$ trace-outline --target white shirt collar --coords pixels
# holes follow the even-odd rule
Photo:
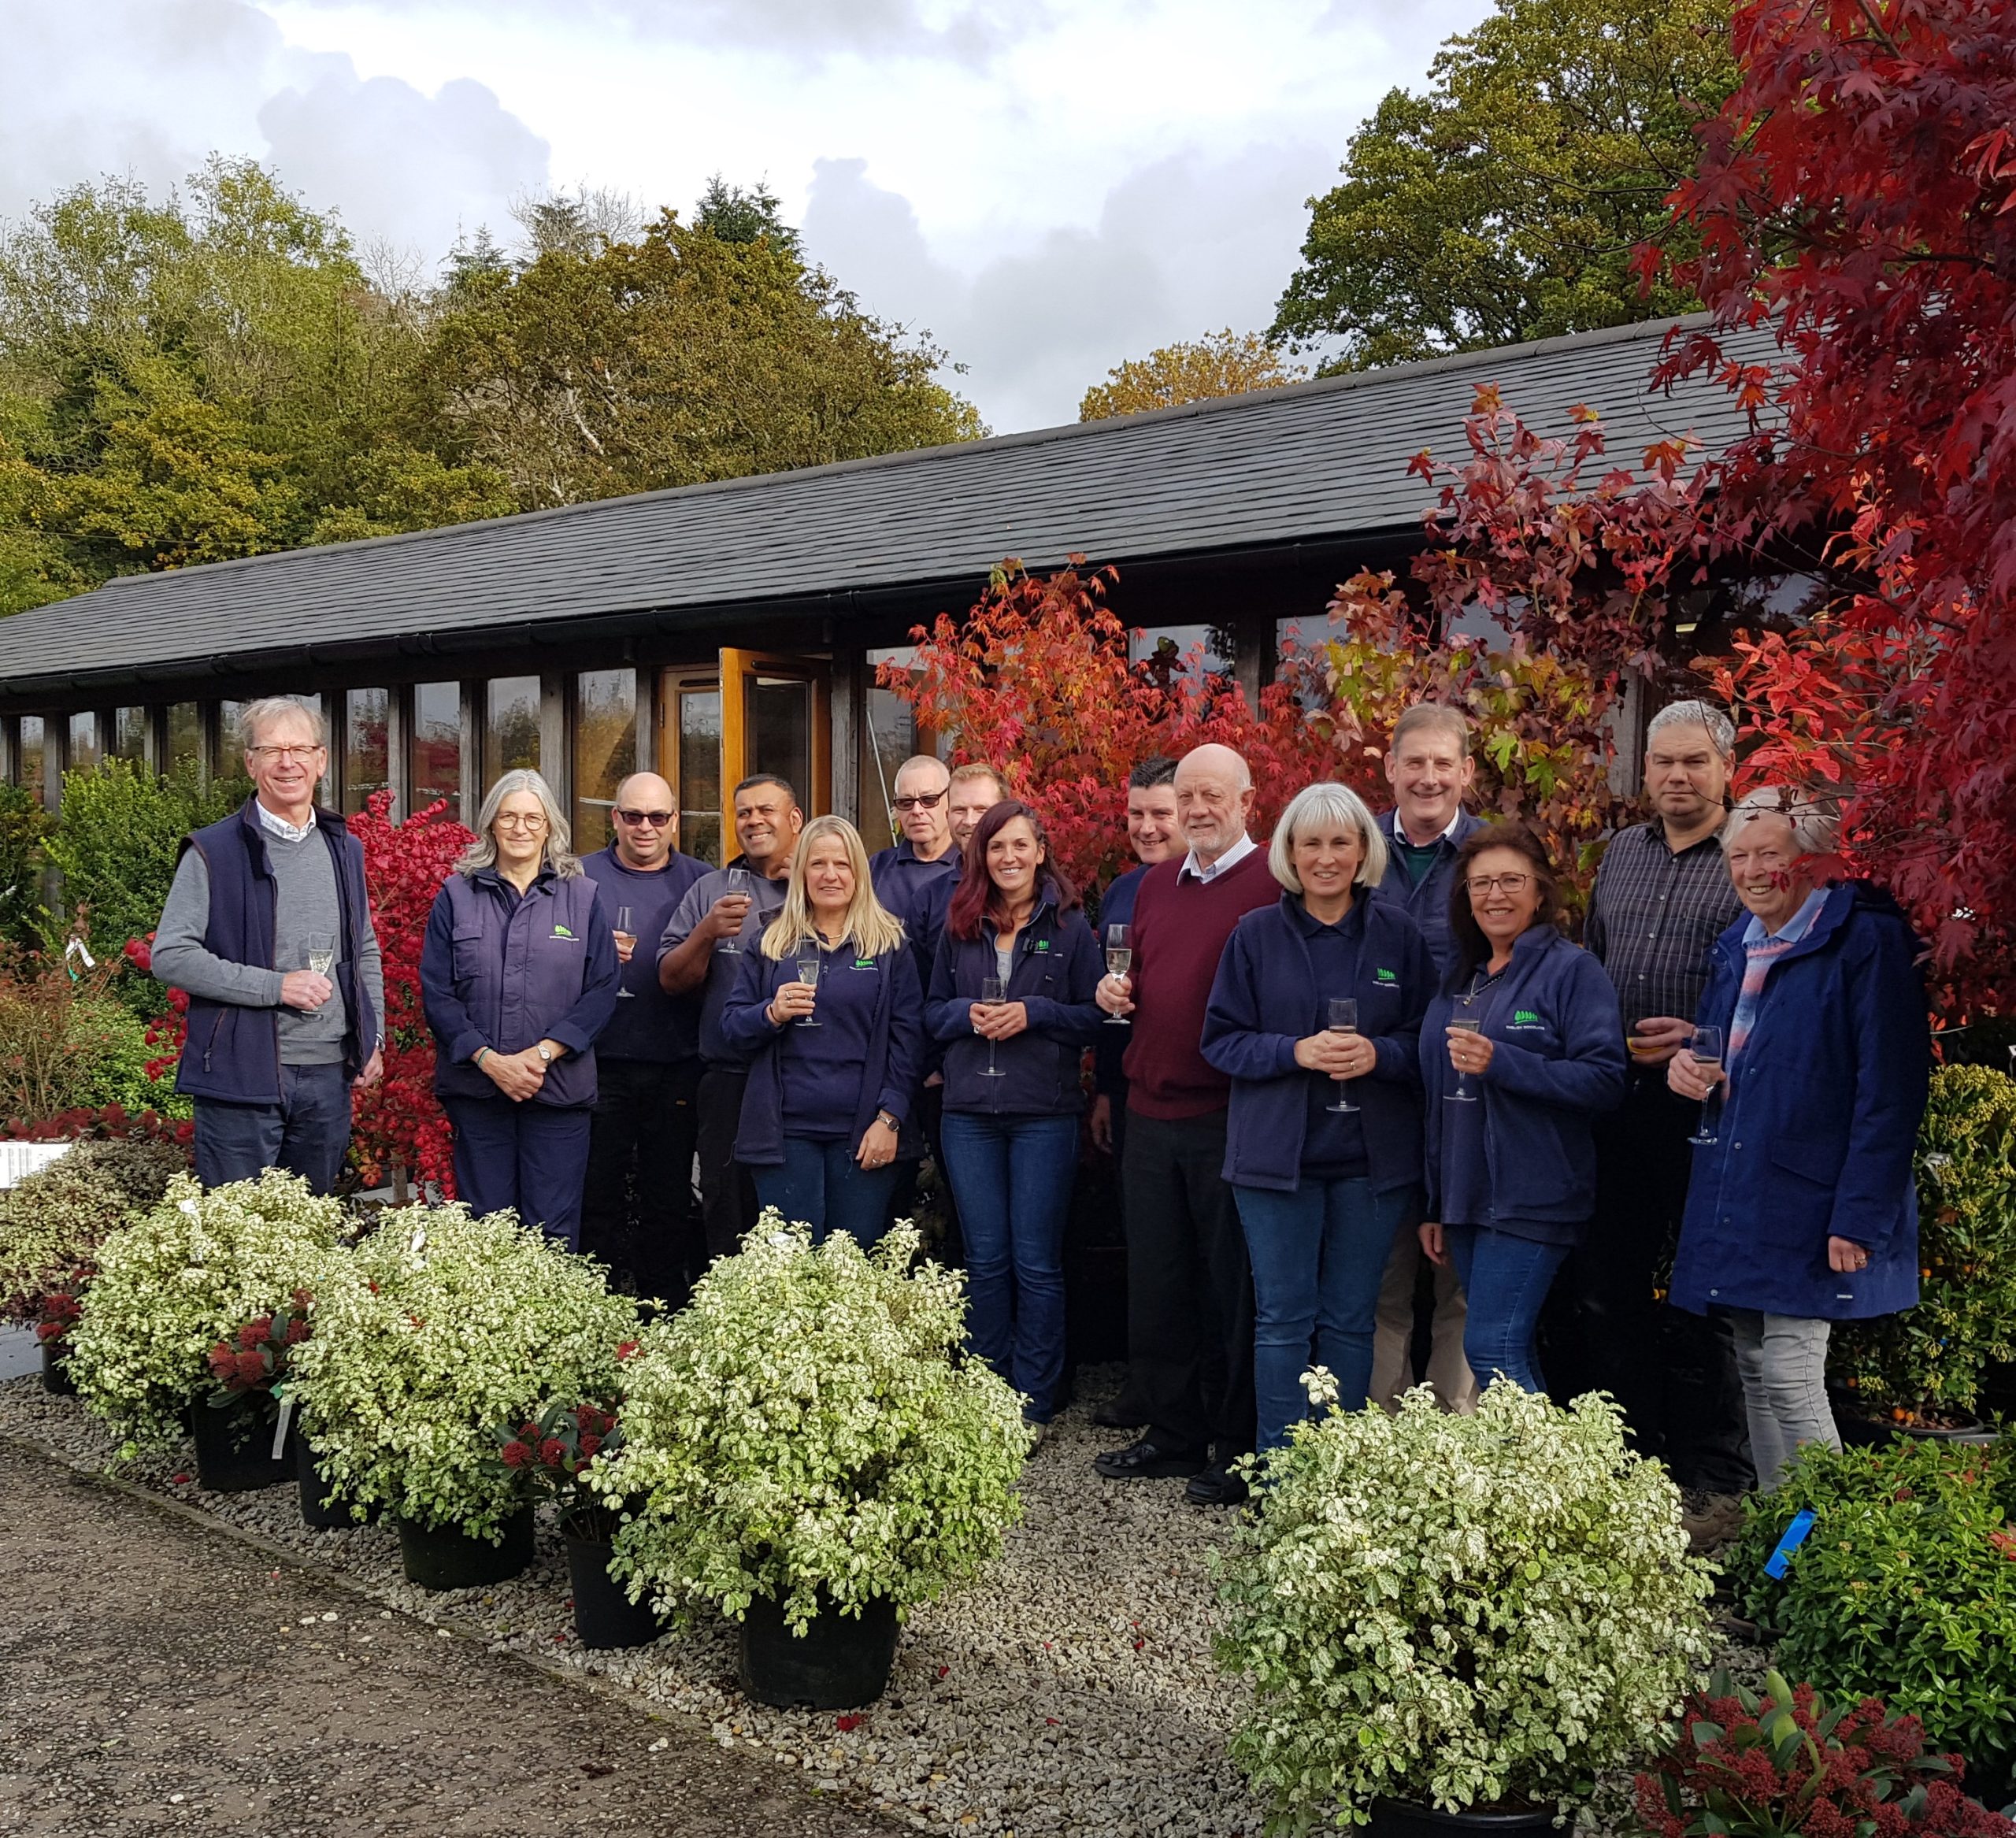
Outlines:
[[[255,806],[260,823],[265,830],[284,840],[298,843],[313,832],[316,827],[316,817],[311,806],[306,825],[297,826],[272,811],[261,802],[255,799]]]
[[[1794,943],[1801,941],[1817,918],[1830,890],[1817,886],[1775,933],[1769,931],[1762,920],[1752,913],[1744,931],[1743,942],[1746,947],[1770,941],[1775,943]]]
[[[1396,806],[1393,813],[1393,825],[1395,840],[1408,847],[1421,847],[1427,845],[1414,845]],[[1448,824],[1434,840],[1454,839],[1455,831],[1462,821],[1464,813],[1460,801]]]
[[[1187,875],[1206,884],[1237,865],[1258,847],[1249,836],[1243,835],[1208,867],[1200,866],[1194,848],[1188,853],[1179,873],[1179,880]]]

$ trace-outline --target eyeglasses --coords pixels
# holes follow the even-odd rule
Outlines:
[[[662,828],[673,822],[674,813],[669,811],[646,811],[627,810],[617,806],[613,813],[620,821],[632,825],[647,825],[654,828]]]
[[[494,819],[494,826],[498,829],[521,830],[535,833],[547,828],[548,820],[543,814],[536,813],[526,815],[513,813],[501,813]]]
[[[933,809],[947,795],[947,787],[932,793],[897,796],[892,800],[895,810],[903,813]]]
[[[324,750],[320,743],[302,746],[282,746],[265,745],[250,747],[246,750],[250,756],[274,764],[292,763],[309,764]]]
[[[1529,873],[1509,873],[1495,875],[1468,877],[1465,884],[1473,895],[1486,894],[1495,889],[1508,893],[1518,893],[1531,884],[1534,877]]]

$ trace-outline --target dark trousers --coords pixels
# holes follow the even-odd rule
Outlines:
[[[493,1099],[447,1096],[442,1102],[454,1131],[453,1163],[458,1195],[478,1215],[510,1210],[527,1225],[539,1227],[574,1249],[579,1242],[584,1180],[588,1158],[591,1114],[587,1109],[514,1102],[501,1095]]]
[[[1150,1436],[1157,1443],[1224,1461],[1253,1450],[1256,1429],[1253,1356],[1254,1305],[1247,1247],[1231,1188],[1221,1178],[1226,1141],[1225,1113],[1173,1121],[1129,1114],[1124,1169],[1131,1384],[1147,1413]]]
[[[1673,1095],[1660,1068],[1632,1069],[1624,1106],[1597,1122],[1598,1188],[1595,1214],[1585,1241],[1569,1255],[1545,1333],[1553,1394],[1565,1399],[1595,1388],[1610,1392],[1621,1408],[1637,1448],[1664,1460],[1681,1485],[1737,1492],[1750,1484],[1742,1393],[1728,1320],[1674,1310],[1661,1299],[1683,1217],[1692,1154],[1686,1139],[1697,1124],[1699,1107]]]
[[[744,1070],[708,1066],[701,1075],[696,1101],[698,1161],[702,1217],[706,1255],[709,1259],[735,1254],[744,1235],[755,1225],[758,1212],[755,1187],[747,1169],[736,1161],[733,1153],[747,1084]]]
[[[854,1159],[858,1144],[856,1139],[820,1140],[785,1136],[782,1165],[757,1167],[752,1172],[762,1206],[777,1210],[786,1221],[807,1225],[816,1243],[832,1232],[847,1232],[866,1247],[879,1241],[890,1227],[889,1200],[897,1178],[897,1164],[865,1169]]]
[[[692,1174],[698,1123],[697,1095],[702,1069],[699,1060],[668,1062],[602,1058],[597,1064],[598,1098],[594,1107],[581,1213],[583,1250],[632,1278],[639,1291],[682,1306],[706,1259],[700,1236]]]
[[[276,1167],[302,1177],[319,1196],[332,1194],[343,1171],[351,1134],[350,1090],[340,1063],[281,1066],[281,1100],[274,1105],[241,1104],[199,1097],[194,1100],[195,1170],[205,1188],[257,1178],[265,1169]]]

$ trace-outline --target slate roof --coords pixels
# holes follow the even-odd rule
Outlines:
[[[1532,426],[1560,434],[1578,402],[1603,412],[1613,456],[1634,462],[1651,441],[1689,432],[1714,450],[1743,432],[1743,418],[1720,385],[1699,380],[1670,395],[1648,394],[1645,383],[1666,321],[1457,356],[1130,417],[169,572],[124,577],[89,594],[0,621],[0,695],[57,695],[109,673],[161,677],[277,645],[335,658],[428,635],[434,642],[617,613],[684,614],[679,623],[802,598],[976,577],[1005,554],[1043,566],[1077,550],[1101,561],[1134,561],[1416,529],[1425,493],[1406,464],[1424,446],[1455,459],[1474,387],[1492,381]]]

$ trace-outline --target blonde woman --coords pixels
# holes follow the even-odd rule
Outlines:
[[[577,1243],[593,1106],[598,1095],[594,1043],[615,1012],[619,972],[610,924],[598,908],[596,885],[570,851],[570,828],[545,780],[536,771],[514,770],[500,776],[481,806],[476,838],[438,894],[428,923],[420,970],[424,1011],[437,1043],[435,1088],[454,1130],[454,1165],[459,1195],[480,1214],[507,1210],[572,1245]]]
[[[827,815],[806,825],[795,858],[783,906],[754,952],[747,953],[720,1023],[727,1043],[752,1055],[734,1155],[752,1172],[760,1203],[810,1226],[816,1239],[835,1229],[872,1244],[885,1230],[904,1125],[911,1119],[923,1036],[921,991],[902,924],[876,900],[860,836],[846,820]]]

